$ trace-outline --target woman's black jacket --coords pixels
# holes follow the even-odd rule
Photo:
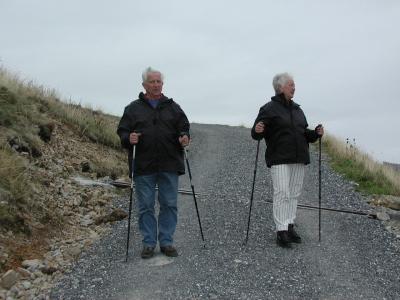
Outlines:
[[[176,172],[180,175],[185,173],[183,155],[183,151],[178,139],[180,135],[184,134],[189,136],[189,122],[185,114],[178,104],[163,95],[155,109],[148,102],[143,93],[139,93],[139,98],[125,107],[124,113],[119,123],[117,131],[123,147],[129,150],[128,160],[131,177],[132,153],[132,146],[129,141],[129,134],[135,131],[141,134],[139,138],[139,142],[136,147],[134,166],[134,175],[146,175],[158,172]]]
[[[308,143],[315,142],[318,138],[317,133],[313,130],[308,129],[306,118],[302,110],[298,104],[292,101],[286,101],[282,93],[271,98],[271,101],[262,106],[252,128],[251,133],[253,139],[258,140],[264,138],[267,146],[265,157],[268,168],[273,165],[297,163],[309,164],[310,160]],[[265,126],[264,132],[260,134],[255,133],[255,126],[260,121],[264,122]]]

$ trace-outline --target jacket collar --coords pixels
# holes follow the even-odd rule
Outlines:
[[[172,98],[170,98],[166,97],[163,93],[160,99],[159,98],[160,102],[159,105],[163,104],[164,103],[168,103],[172,101]],[[146,97],[144,93],[142,92],[140,92],[139,96],[139,100],[148,104],[147,98]]]
[[[296,108],[300,107],[300,105],[293,101],[287,102],[283,94],[283,93],[276,95],[272,97],[271,98],[272,101],[278,102],[286,107],[291,107]]]

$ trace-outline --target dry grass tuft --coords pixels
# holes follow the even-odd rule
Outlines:
[[[20,231],[30,233],[19,213],[21,207],[27,203],[30,191],[28,179],[26,171],[27,167],[24,161],[19,157],[13,154],[11,150],[0,146],[0,222],[0,226],[7,230]]]
[[[29,194],[29,190],[26,189],[27,183],[27,177],[26,173],[27,167],[26,163],[23,159],[15,155],[3,142],[0,146],[0,186],[4,189],[10,192],[10,201],[15,204],[24,203]]]

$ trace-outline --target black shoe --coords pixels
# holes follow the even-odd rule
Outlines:
[[[178,252],[177,251],[173,246],[169,245],[169,246],[160,247],[160,251],[166,255],[166,256],[171,257],[176,257],[178,256]]]
[[[291,244],[290,243],[291,241],[289,237],[288,231],[278,231],[277,234],[277,244],[282,247],[285,248],[291,248]]]
[[[294,229],[294,224],[289,224],[288,229],[288,233],[290,241],[296,243],[301,243],[301,238]]]
[[[146,259],[150,258],[154,256],[154,247],[146,246],[144,246],[142,251],[141,254],[141,258]]]

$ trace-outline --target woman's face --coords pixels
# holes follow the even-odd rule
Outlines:
[[[295,91],[295,84],[293,80],[289,80],[286,84],[281,87],[281,91],[284,95],[287,100],[291,100],[293,98]]]

